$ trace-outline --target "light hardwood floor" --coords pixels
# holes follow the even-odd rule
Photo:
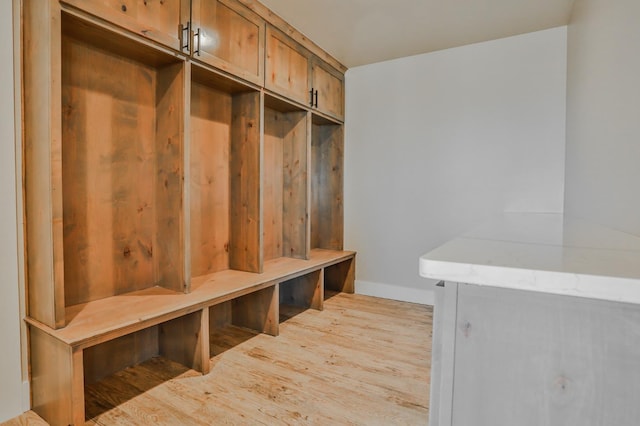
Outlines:
[[[236,327],[228,327],[213,335],[211,373],[205,376],[162,358],[156,358],[120,372],[86,389],[88,425],[423,425],[427,425],[428,413],[432,323],[432,307],[341,293],[325,301],[325,311],[307,310],[294,316],[290,311],[284,313],[279,336],[256,335]],[[6,425],[37,425],[46,424],[31,412],[11,421]]]

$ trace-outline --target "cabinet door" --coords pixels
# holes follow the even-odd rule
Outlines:
[[[192,12],[194,37],[192,51],[193,57],[246,80],[261,85],[263,80],[264,58],[264,33],[265,23],[260,17],[243,6],[229,0],[192,0]]]
[[[61,2],[85,11],[100,18],[176,50],[181,50],[180,35],[180,24],[189,21],[189,0],[61,0]]]
[[[284,34],[273,28],[267,27],[265,78],[265,88],[308,106],[311,102],[309,93],[310,69],[310,56],[308,52]]]
[[[314,105],[319,111],[343,121],[344,115],[344,78],[342,74],[329,65],[314,57],[312,65],[312,80],[311,89],[314,94]]]

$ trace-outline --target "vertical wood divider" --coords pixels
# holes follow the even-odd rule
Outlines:
[[[61,87],[62,70],[61,61],[61,10],[58,2],[42,2],[35,0],[24,0],[23,31],[24,137],[24,166],[23,182],[25,190],[25,211],[30,213],[25,217],[28,296],[27,314],[52,328],[59,328],[65,325],[63,236],[62,138]]]
[[[306,190],[307,194],[306,199],[306,215],[305,234],[306,244],[305,242],[306,259],[310,259],[311,251],[311,237],[312,209],[312,175],[314,172],[312,161],[312,142],[313,130],[312,113],[307,110],[306,117],[306,124],[307,128],[306,133],[306,155],[307,169]]]
[[[183,185],[182,189],[183,195],[182,215],[183,225],[182,248],[184,289],[187,293],[191,291],[191,280],[192,276],[191,267],[192,264],[191,257],[191,171],[190,167],[191,149],[191,61],[184,61],[183,85],[184,89],[183,128]]]
[[[311,301],[310,308],[322,311],[323,310],[324,294],[324,278],[325,274],[324,273],[325,269],[323,268],[319,270],[317,280],[315,284],[315,290],[312,297]]]
[[[263,268],[262,190],[261,185],[263,173],[263,94],[259,92],[248,92],[233,95],[232,104],[231,143],[231,158],[230,163],[231,185],[230,214],[231,218],[230,231],[229,258],[230,268],[244,271],[261,273]]]

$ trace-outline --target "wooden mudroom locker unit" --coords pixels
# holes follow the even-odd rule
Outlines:
[[[162,356],[205,374],[209,373],[210,336],[231,324],[277,336],[281,309],[289,313],[308,308],[321,309],[326,296],[337,291],[354,292],[355,252],[343,251],[343,175],[344,67],[259,2],[249,0],[22,0],[23,173],[30,370],[33,409],[54,426],[85,423],[85,385],[155,356]]]

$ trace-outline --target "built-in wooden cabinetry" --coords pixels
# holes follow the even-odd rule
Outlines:
[[[84,423],[85,385],[151,357],[164,356],[203,373],[209,373],[210,337],[221,325],[233,324],[277,336],[280,314],[289,315],[292,309],[321,308],[326,292],[354,290],[355,253],[343,250],[343,66],[254,0],[63,0],[59,1],[22,0],[23,45],[25,250],[30,348],[32,402],[34,410],[54,425]]]
[[[313,110],[320,112],[338,120],[344,120],[344,75],[310,52],[300,44],[272,26],[267,26],[266,36],[265,88],[307,106]]]

